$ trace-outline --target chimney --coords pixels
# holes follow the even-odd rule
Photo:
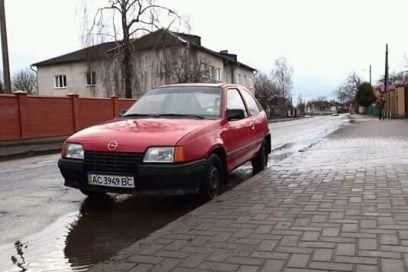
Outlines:
[[[228,58],[229,59],[235,62],[237,62],[237,56],[236,54],[232,54],[228,53],[228,50],[221,50],[220,53],[221,54]]]

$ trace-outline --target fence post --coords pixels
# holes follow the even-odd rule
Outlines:
[[[17,96],[18,102],[18,107],[19,127],[19,135],[21,139],[25,137],[24,128],[24,126],[26,118],[25,113],[27,98],[27,93],[23,91],[17,91],[13,93]]]
[[[75,93],[70,93],[66,95],[71,98],[72,108],[72,113],[73,127],[74,131],[73,132],[79,131],[80,130],[79,123],[79,95]]]
[[[112,108],[113,118],[115,118],[119,116],[119,111],[118,96],[114,95],[110,96],[110,97],[112,101]]]

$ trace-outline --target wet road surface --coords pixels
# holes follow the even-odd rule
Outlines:
[[[88,199],[78,191],[66,188],[56,166],[57,154],[4,162],[0,164],[0,271],[62,271],[84,271],[97,262],[105,260],[121,250],[202,204],[193,198],[179,197],[151,197],[120,195],[112,195],[98,199]],[[271,124],[273,150],[269,164],[273,165],[295,153],[305,151],[322,138],[333,132],[349,120],[344,116],[337,117],[327,116],[302,119],[294,121]],[[230,183],[223,190],[229,190],[251,177],[253,172],[249,163],[233,171],[229,176]]]

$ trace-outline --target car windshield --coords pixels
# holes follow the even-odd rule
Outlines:
[[[149,91],[138,100],[122,117],[170,117],[175,118],[179,117],[184,118],[211,119],[218,119],[221,115],[221,89],[217,87],[186,87],[170,87],[154,89]]]

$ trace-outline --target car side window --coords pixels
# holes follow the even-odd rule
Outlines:
[[[248,109],[251,114],[251,115],[255,115],[259,113],[261,110],[258,106],[258,105],[254,97],[246,91],[244,90],[240,92],[243,96],[245,100],[246,104],[248,107]]]
[[[243,110],[245,114],[245,118],[248,117],[248,116],[245,105],[240,94],[239,93],[237,89],[229,89],[227,93],[227,109],[241,109]]]

